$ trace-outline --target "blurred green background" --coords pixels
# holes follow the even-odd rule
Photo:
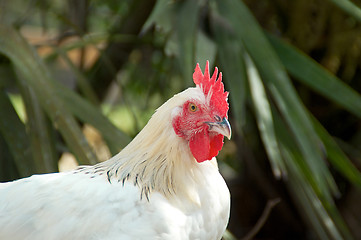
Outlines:
[[[361,67],[361,1],[337,0],[135,0],[79,0],[75,1],[45,0],[1,0],[0,8],[0,181],[8,181],[33,174],[65,170],[80,164],[94,164],[108,158],[122,149],[144,126],[156,108],[173,95],[193,85],[192,74],[197,61],[204,70],[206,60],[223,72],[226,88],[230,93],[230,119],[233,130],[232,141],[227,141],[219,156],[220,168],[231,190],[232,208],[230,223],[225,239],[361,239],[361,175],[359,169],[361,165]],[[279,201],[272,207],[265,206]]]

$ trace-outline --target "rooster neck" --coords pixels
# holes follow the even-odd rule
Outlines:
[[[199,170],[199,163],[197,163],[190,151],[187,141],[175,134],[171,125],[167,126],[161,126],[151,119],[147,125],[133,140],[129,145],[111,159],[93,167],[95,171],[103,172],[102,175],[106,176],[110,184],[114,181],[124,183],[128,181],[139,187],[141,191],[140,198],[145,198],[148,200],[152,192],[158,192],[170,199],[175,195],[179,196],[184,195],[186,196],[191,195],[188,191],[192,191],[189,186],[193,186],[199,180],[201,173]]]
[[[115,181],[124,183],[128,180],[141,189],[140,197],[149,199],[151,192],[158,192],[170,200],[175,194],[179,196],[183,195],[187,198],[192,198],[197,190],[194,186],[199,186],[206,182],[204,176],[208,168],[214,168],[218,173],[218,168],[216,165],[216,160],[212,160],[213,164],[199,164],[194,158],[190,150],[188,141],[181,137],[177,136],[173,129],[172,122],[174,115],[178,113],[183,103],[191,98],[197,98],[200,102],[204,96],[201,90],[197,88],[190,88],[181,93],[176,95],[161,106],[155,113],[139,134],[119,153],[109,160],[94,166],[93,171],[94,173],[98,172],[107,177],[108,181],[111,183]]]
[[[183,189],[187,181],[192,181],[192,179],[197,178],[198,164],[193,157],[189,149],[188,143],[183,139],[175,135],[172,128],[164,129],[151,137],[150,133],[155,131],[148,131],[150,126],[146,126],[138,135],[124,150],[110,160],[110,164],[107,168],[107,177],[110,182],[115,181],[124,183],[128,180],[138,186],[141,190],[141,198],[149,199],[150,194],[155,191],[160,193],[169,199],[176,194],[187,194],[185,189]]]

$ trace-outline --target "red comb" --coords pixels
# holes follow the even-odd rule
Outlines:
[[[211,94],[210,101],[210,106],[215,107],[219,112],[222,116],[220,117],[227,117],[227,112],[229,108],[227,100],[228,92],[224,91],[224,86],[222,82],[222,73],[219,74],[218,81],[217,79],[218,69],[216,66],[213,74],[210,79],[209,66],[209,61],[207,60],[204,74],[204,76],[198,62],[193,75],[193,79],[194,83],[202,89],[206,97],[209,97],[208,94]]]

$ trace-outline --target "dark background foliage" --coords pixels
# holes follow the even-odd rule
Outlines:
[[[223,72],[226,88],[230,93],[230,118],[233,131],[232,141],[227,141],[219,157],[220,169],[227,181],[232,194],[232,208],[229,231],[223,238],[290,239],[361,239],[360,187],[361,103],[360,61],[361,51],[361,2],[344,0],[198,0],[117,0],[94,1],[90,0],[64,1],[34,0],[25,2],[20,0],[8,1],[2,0],[0,7],[0,181],[8,181],[38,173],[53,172],[66,169],[78,164],[92,164],[106,159],[120,150],[140,131],[156,108],[176,93],[193,85],[191,76],[198,61],[203,69],[207,60]]]

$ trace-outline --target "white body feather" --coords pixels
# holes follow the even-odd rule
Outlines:
[[[172,128],[171,119],[185,100],[191,98],[206,101],[200,88],[191,88],[175,96],[159,108],[147,125],[125,149],[108,161],[94,166],[87,166],[73,172],[38,175],[12,182],[0,184],[0,239],[147,239],[220,239],[228,223],[230,204],[230,198],[228,189],[218,170],[216,159],[198,164],[191,154],[187,142],[175,134]]]

